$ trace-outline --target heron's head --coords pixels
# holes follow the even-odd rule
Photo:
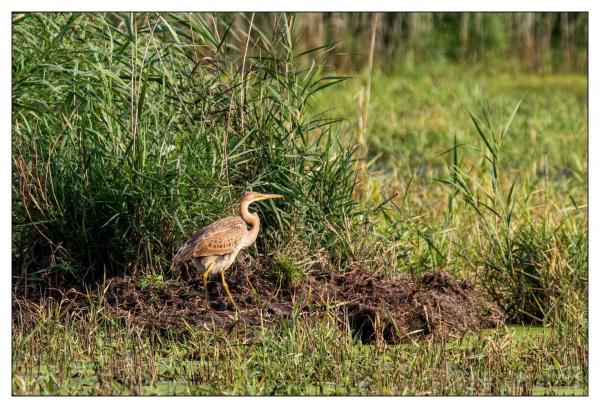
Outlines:
[[[251,203],[258,201],[270,199],[274,199],[283,198],[283,196],[278,194],[270,194],[254,192],[247,192],[242,195],[241,199],[241,203],[247,203],[248,205]]]

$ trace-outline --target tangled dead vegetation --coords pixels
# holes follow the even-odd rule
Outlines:
[[[202,281],[194,277],[160,281],[140,286],[140,279],[132,276],[110,279],[103,292],[104,306],[107,311],[125,319],[131,324],[156,329],[174,330],[192,327],[230,331],[234,327],[272,326],[295,313],[307,315],[333,311],[341,324],[348,324],[355,335],[365,343],[380,341],[395,343],[421,338],[435,338],[460,335],[468,331],[497,326],[504,322],[503,313],[470,281],[456,279],[444,272],[432,271],[416,278],[402,277],[381,277],[361,269],[346,273],[339,273],[320,278],[311,277],[299,285],[292,287],[267,278],[264,271],[258,272],[239,265],[229,271],[227,279],[238,307],[236,314],[217,276],[211,278],[208,283],[210,309],[206,308]],[[82,304],[86,301],[72,291],[66,294],[74,304]],[[25,310],[24,302],[20,301],[19,310]]]

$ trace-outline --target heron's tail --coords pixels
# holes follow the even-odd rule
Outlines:
[[[180,248],[177,253],[173,256],[172,261],[173,264],[178,265],[182,263],[182,249],[184,248]]]
[[[178,265],[190,259],[193,248],[193,247],[187,244],[187,243],[182,246],[174,256],[172,260],[173,263]]]

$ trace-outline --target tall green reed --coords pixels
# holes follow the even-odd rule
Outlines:
[[[260,206],[265,234],[276,248],[298,234],[307,248],[325,249],[339,259],[349,256],[347,237],[340,232],[359,211],[352,195],[355,183],[353,150],[340,146],[330,120],[322,114],[307,115],[306,107],[313,95],[345,78],[324,76],[321,61],[317,56],[321,48],[299,52],[294,49],[293,16],[282,14],[268,33],[255,26],[244,14],[212,15],[190,13],[60,14],[27,13],[13,18],[13,270],[14,284],[67,278],[79,281],[132,272],[166,273],[172,252],[194,229],[232,212],[231,206],[246,189],[282,193],[287,198],[276,206]],[[259,240],[259,247],[265,249],[266,240]]]
[[[457,195],[473,211],[475,223],[480,236],[475,238],[479,243],[479,250],[474,263],[478,265],[479,277],[483,287],[505,310],[510,320],[521,322],[546,323],[559,320],[566,313],[573,317],[585,302],[584,296],[586,284],[587,257],[586,229],[578,222],[564,223],[561,215],[547,213],[539,216],[530,200],[537,181],[517,177],[503,163],[503,142],[513,142],[507,137],[511,125],[521,105],[519,101],[502,126],[495,123],[491,107],[483,101],[481,105],[481,119],[469,112],[479,143],[471,147],[479,156],[479,162],[467,169],[458,150],[469,146],[457,142],[456,136],[451,151],[450,178],[437,180],[452,188],[449,198],[450,216],[454,214]],[[583,322],[586,317],[576,316],[579,322]]]

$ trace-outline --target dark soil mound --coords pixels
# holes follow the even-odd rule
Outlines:
[[[467,331],[496,326],[504,321],[503,313],[492,303],[469,281],[455,279],[443,272],[429,272],[415,279],[407,278],[389,278],[379,279],[372,277],[365,279],[355,274],[337,277],[339,293],[348,300],[345,309],[350,323],[354,331],[359,333],[363,342],[371,342],[379,337],[390,343],[394,343],[416,337],[432,337],[458,335]]]
[[[220,276],[214,276],[209,279],[207,287],[210,309],[206,308],[206,300],[202,279],[180,280],[171,280],[142,289],[135,277],[114,278],[109,281],[105,299],[110,310],[115,313],[142,325],[157,328],[171,328],[189,325],[209,328],[216,327],[227,328],[240,322],[250,325],[258,325],[271,322],[273,316],[286,316],[292,311],[292,303],[288,290],[277,290],[277,286],[272,284],[264,286],[264,279],[252,282],[238,269],[227,275],[227,281],[237,306],[237,314],[221,284]]]
[[[459,335],[467,331],[496,326],[504,321],[502,312],[468,281],[455,279],[443,272],[430,272],[418,278],[382,278],[361,270],[320,279],[312,278],[298,287],[292,288],[270,281],[262,274],[253,274],[238,265],[227,273],[227,281],[238,308],[237,315],[221,285],[219,276],[212,276],[208,284],[210,311],[206,306],[202,280],[196,278],[165,281],[142,289],[134,277],[115,278],[110,281],[105,297],[109,310],[140,325],[158,328],[170,328],[192,326],[229,329],[242,322],[248,325],[273,324],[289,315],[293,309],[307,312],[334,305],[341,323],[348,322],[355,333],[365,342],[381,340],[393,343],[415,338]]]

